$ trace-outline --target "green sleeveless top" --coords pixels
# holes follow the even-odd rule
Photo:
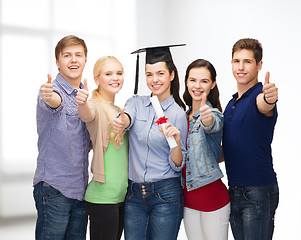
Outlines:
[[[128,182],[128,133],[126,132],[123,137],[123,143],[119,149],[115,149],[113,143],[109,143],[104,156],[104,164],[105,180],[105,184],[100,183],[92,180],[88,185],[85,195],[85,201],[98,204],[114,204],[119,203],[124,201],[125,195],[127,190]]]

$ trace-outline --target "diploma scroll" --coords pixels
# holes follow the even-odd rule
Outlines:
[[[157,96],[154,96],[150,98],[150,100],[157,116],[159,121],[155,122],[163,126],[162,127],[164,133],[165,135],[165,126],[167,122],[166,123],[167,118],[165,118],[164,114],[158,99]],[[175,148],[177,145],[177,144],[173,136],[166,138],[169,145],[171,149]]]

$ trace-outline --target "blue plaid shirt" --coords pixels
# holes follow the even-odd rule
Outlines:
[[[50,108],[42,99],[40,92],[37,101],[37,112],[36,117],[37,121],[38,143],[38,151],[37,166],[33,183],[35,185],[41,181],[46,182],[61,192],[65,196],[69,198],[81,200],[83,199],[88,180],[88,151],[90,138],[84,122],[80,119],[75,98],[77,92],[59,73],[53,83],[53,90],[58,93],[62,99],[61,105],[55,109]],[[80,88],[83,87],[82,82]]]

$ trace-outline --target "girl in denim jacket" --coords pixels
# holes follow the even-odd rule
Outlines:
[[[226,187],[221,180],[223,175],[218,163],[221,153],[220,143],[221,143],[223,127],[223,116],[221,106],[219,99],[219,92],[216,83],[216,72],[214,66],[207,60],[199,59],[192,62],[187,68],[185,78],[185,91],[183,97],[186,104],[190,107],[187,113],[189,135],[188,133],[186,167],[182,170],[186,181],[184,192],[184,223],[186,234],[189,240],[199,239],[206,240],[224,240],[228,239],[228,231],[230,207],[229,200],[229,195]]]

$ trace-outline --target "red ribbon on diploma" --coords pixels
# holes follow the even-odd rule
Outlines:
[[[164,115],[163,117],[161,117],[155,122],[158,126],[159,125],[163,123],[166,123],[168,119],[168,117],[167,119]]]

